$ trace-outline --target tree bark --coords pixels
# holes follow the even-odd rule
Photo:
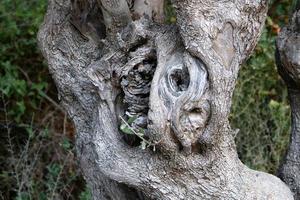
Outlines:
[[[292,194],[286,185],[277,178],[269,174],[248,169],[238,158],[234,142],[236,131],[231,129],[228,120],[232,96],[241,62],[249,57],[259,37],[267,11],[266,0],[254,1],[237,0],[233,1],[205,0],[198,1],[188,0],[176,0],[172,2],[177,14],[177,25],[167,25],[162,23],[163,15],[161,11],[164,2],[158,0],[142,5],[140,1],[74,0],[70,1],[56,0],[49,0],[48,10],[38,36],[40,45],[58,89],[60,100],[76,126],[76,147],[80,166],[87,181],[91,188],[94,199],[266,199],[293,199]],[[123,135],[124,122],[126,128],[130,128],[131,135]],[[142,149],[137,146],[142,142]]]
[[[279,170],[279,176],[291,189],[294,193],[295,199],[300,199],[300,1],[298,1],[296,7],[295,11],[292,16],[288,25],[284,28],[282,30],[277,40],[277,50],[276,54],[278,70],[281,76],[287,84],[291,109],[292,127],[290,139],[290,143],[285,157],[281,166]]]

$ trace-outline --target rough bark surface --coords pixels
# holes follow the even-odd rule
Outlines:
[[[229,127],[228,116],[230,112],[231,99],[240,65],[250,54],[258,39],[266,16],[267,6],[265,0],[250,1],[246,0],[223,1],[215,0],[176,0],[172,1],[177,13],[177,25],[163,25],[162,1],[151,1],[97,0],[49,0],[48,10],[38,37],[43,54],[48,62],[49,68],[56,83],[61,101],[74,123],[77,131],[76,146],[81,169],[92,190],[94,199],[168,199],[172,200],[183,199],[293,199],[292,194],[286,185],[278,178],[269,174],[251,170],[241,163],[237,155],[234,140],[236,132]],[[122,122],[133,118],[132,129],[136,131],[143,129],[145,138],[150,142],[150,147],[144,150],[136,146],[137,137],[133,143],[131,138],[124,139],[124,134],[119,130]]]
[[[279,170],[279,177],[286,182],[291,189],[294,193],[296,199],[300,199],[300,1],[298,1],[295,12],[292,16],[288,25],[284,28],[282,30],[277,40],[277,50],[276,54],[278,70],[280,74],[286,83],[288,88],[290,104],[291,108],[292,127],[290,139],[290,144],[288,149],[284,160]]]

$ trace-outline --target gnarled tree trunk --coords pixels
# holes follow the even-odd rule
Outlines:
[[[296,199],[300,199],[300,1],[298,1],[296,7],[295,11],[292,16],[289,23],[281,32],[277,40],[277,50],[276,54],[278,70],[280,74],[286,83],[288,88],[289,98],[291,107],[292,127],[289,147],[284,160],[279,170],[279,177],[283,179],[288,185],[294,193]]]
[[[228,120],[232,95],[240,65],[249,55],[255,46],[263,25],[267,9],[266,0],[251,1],[247,0],[222,1],[216,0],[176,0],[172,2],[177,14],[177,25],[167,25],[163,23],[163,1],[137,0],[133,1],[117,0],[49,0],[48,11],[38,37],[40,45],[58,89],[61,101],[74,123],[77,131],[76,146],[81,168],[87,181],[91,188],[94,199],[279,199],[293,199],[292,194],[286,185],[277,178],[268,174],[251,170],[242,164],[238,158],[234,142],[236,131],[231,129]],[[141,142],[143,149],[136,146]],[[121,131],[131,134],[125,136]]]

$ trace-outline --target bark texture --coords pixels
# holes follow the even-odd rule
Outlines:
[[[296,199],[300,199],[300,5],[300,1],[298,1],[295,12],[293,14],[288,25],[284,28],[282,30],[277,40],[277,50],[276,54],[278,70],[280,74],[286,83],[288,88],[290,104],[291,108],[292,127],[290,139],[290,144],[287,153],[283,162],[279,170],[279,177],[286,182],[291,189],[294,193]]]
[[[172,2],[177,12],[177,25],[163,25],[163,1],[87,0],[49,0],[48,10],[38,37],[40,45],[58,89],[61,101],[74,123],[77,131],[76,146],[80,166],[86,179],[92,190],[94,199],[162,199],[166,200],[189,199],[293,199],[292,194],[286,185],[274,176],[249,169],[238,160],[234,140],[237,131],[231,129],[228,120],[230,111],[231,99],[240,65],[250,54],[256,44],[264,22],[267,10],[267,2],[263,0],[252,1],[244,0],[225,1],[213,0],[176,0]],[[143,130],[143,137],[148,140],[150,147],[144,150],[138,147],[140,135],[125,137],[120,127],[124,121],[130,121],[131,129],[137,132]]]

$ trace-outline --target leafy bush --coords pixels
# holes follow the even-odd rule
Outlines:
[[[20,200],[35,199],[57,199],[63,197],[66,199],[74,199],[85,195],[81,199],[87,199],[89,192],[86,188],[85,184],[76,165],[74,155],[73,141],[74,131],[72,125],[67,119],[65,115],[57,104],[56,90],[37,47],[36,35],[46,9],[46,0],[33,0],[29,1],[15,0],[2,0],[0,6],[0,81],[0,193],[0,199],[16,199]]]
[[[1,46],[0,51],[0,71],[1,75],[0,80],[0,90],[5,99],[9,99],[8,105],[8,117],[19,123],[26,118],[30,120],[31,116],[27,116],[24,118],[25,113],[28,114],[37,109],[39,103],[42,99],[41,93],[47,89],[49,80],[47,70],[42,61],[43,60],[39,53],[36,42],[36,33],[40,24],[45,10],[46,2],[45,0],[37,0],[28,2],[19,0],[3,0],[0,5],[0,31],[0,42]]]

